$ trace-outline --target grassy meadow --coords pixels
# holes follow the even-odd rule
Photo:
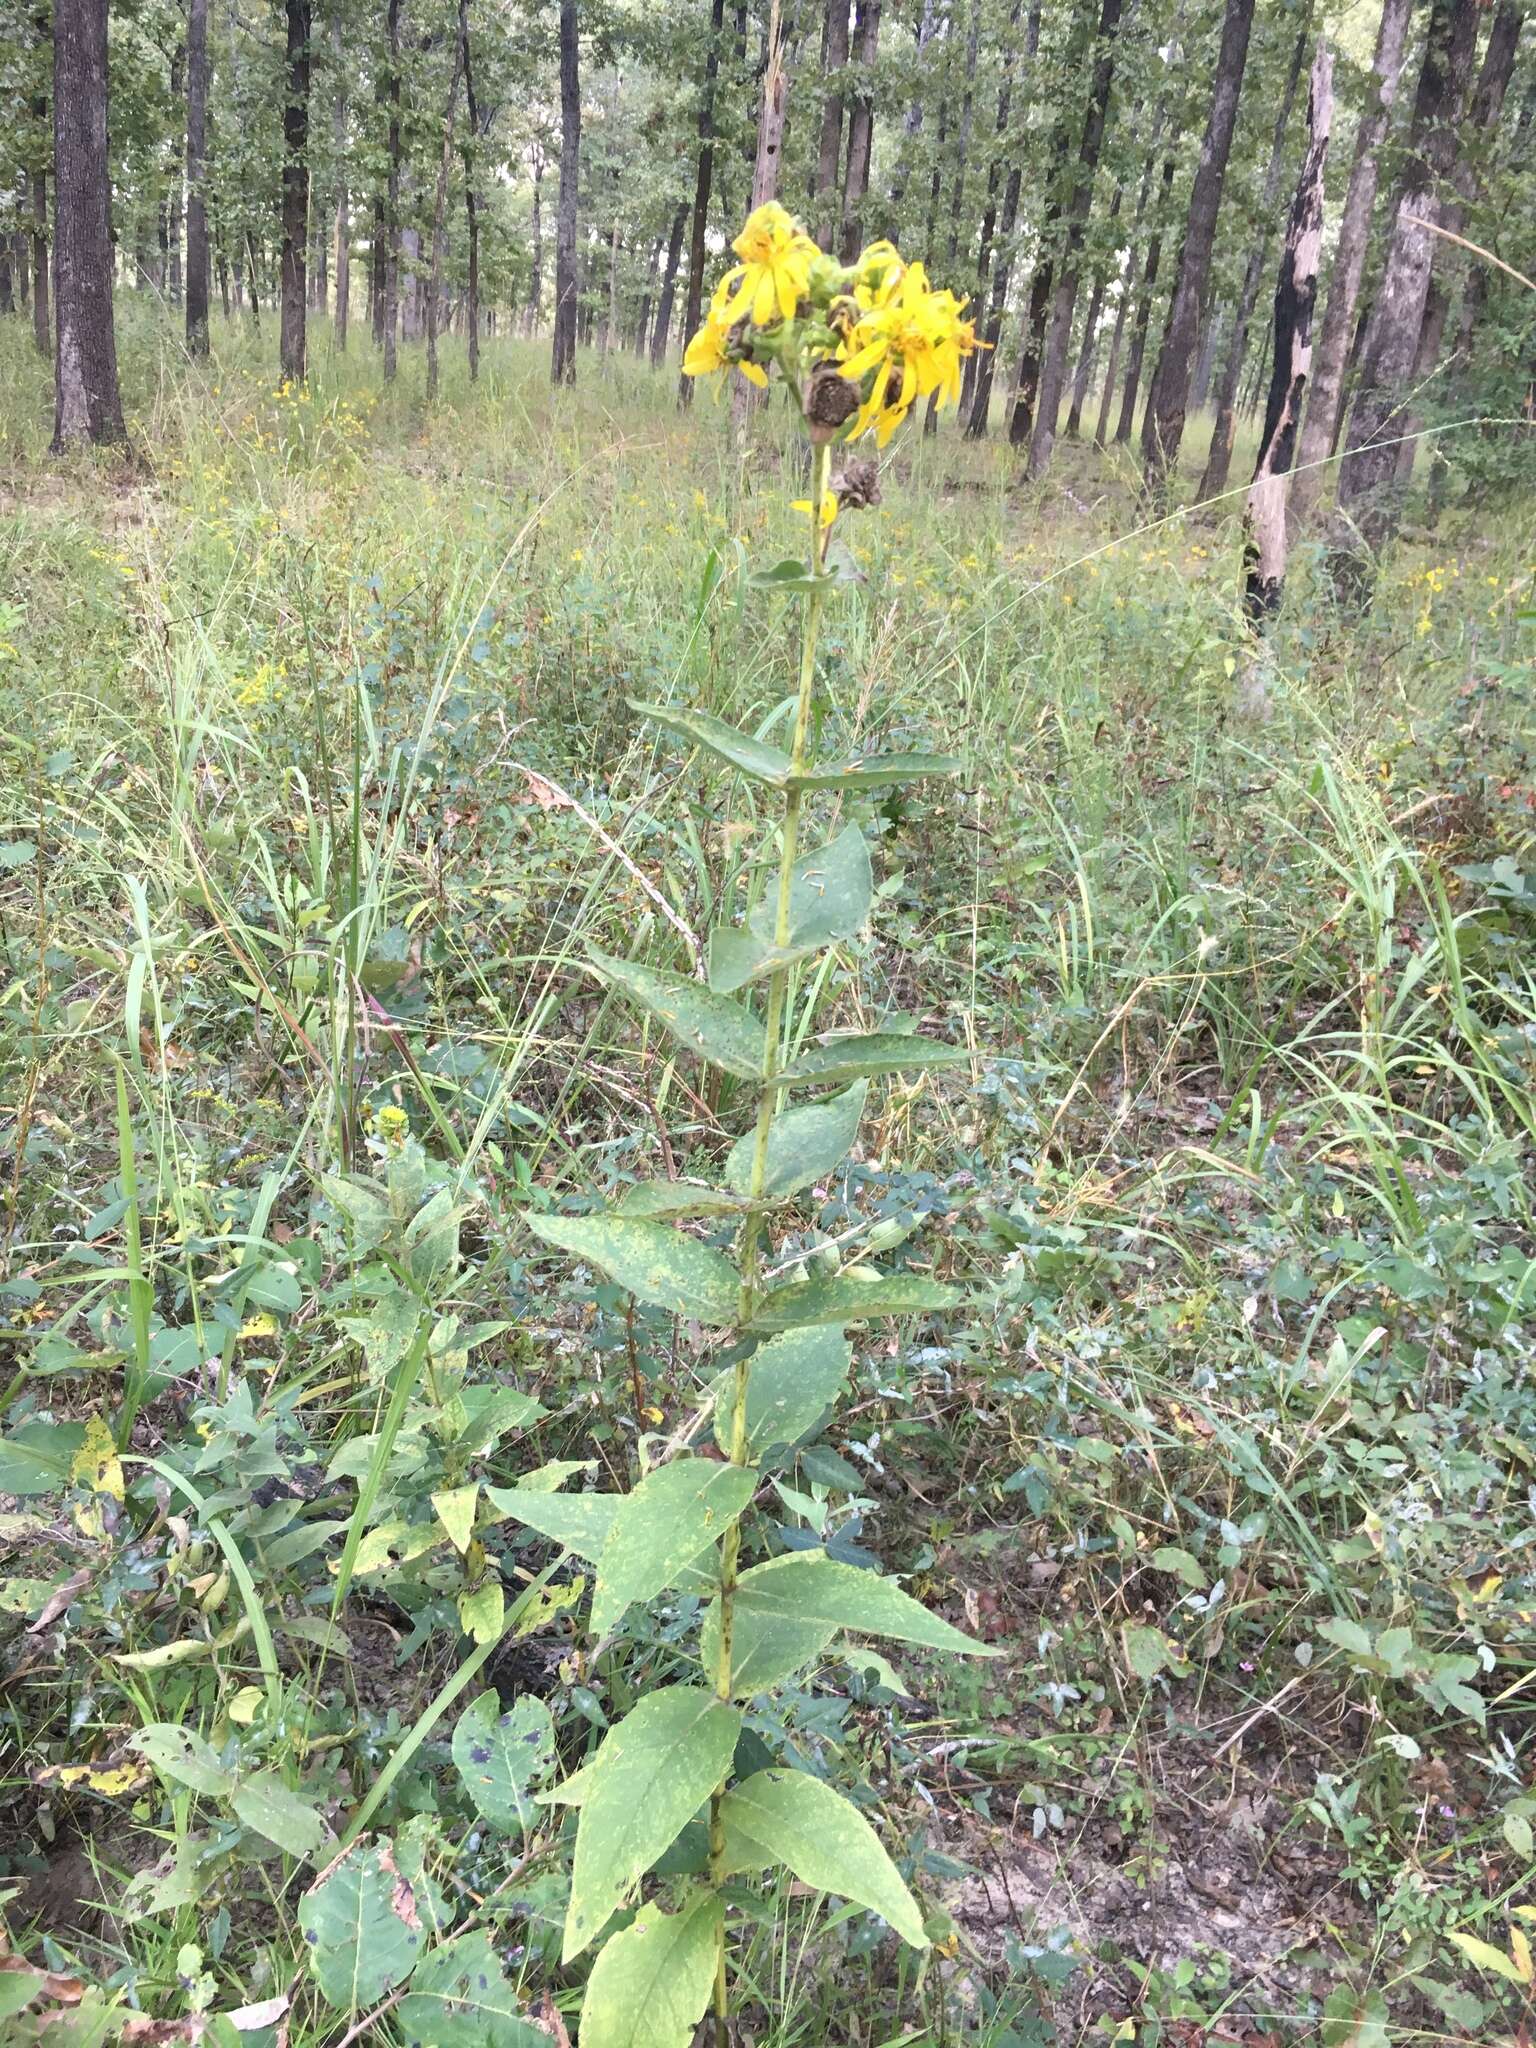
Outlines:
[[[1241,715],[1240,499],[1143,525],[1129,451],[1065,444],[1050,483],[1028,490],[1007,443],[964,444],[951,422],[885,452],[879,506],[837,519],[859,579],[829,606],[820,649],[821,753],[952,752],[958,779],[821,798],[822,823],[860,825],[874,859],[878,914],[792,991],[861,1030],[923,1028],[969,1060],[876,1085],[855,1159],[809,1192],[773,1259],[846,1268],[864,1249],[964,1289],[964,1309],[856,1329],[853,1398],[758,1504],[783,1541],[873,1563],[1005,1655],[988,1662],[847,1650],[788,1691],[792,1754],[860,1798],[930,1918],[924,1953],[789,1876],[743,1908],[741,2045],[1430,2043],[1529,2039],[1536,1613],[1533,1146],[1536,1136],[1536,499],[1456,505],[1393,552],[1369,618],[1336,616],[1303,540],[1274,644],[1269,719]],[[476,1532],[522,1618],[480,1641],[461,1547],[416,1543],[429,1491],[565,1462],[623,1490],[647,1446],[684,1432],[710,1368],[699,1331],[549,1251],[522,1221],[718,1165],[746,1099],[602,990],[583,947],[687,972],[767,830],[756,793],[629,709],[631,699],[693,706],[785,742],[796,604],[746,577],[799,544],[800,458],[775,408],[738,435],[710,392],[680,415],[671,373],[583,353],[575,389],[551,391],[544,342],[489,340],[474,388],[455,340],[430,412],[417,350],[387,393],[363,333],[343,356],[317,328],[307,390],[275,387],[271,338],[217,323],[212,361],[192,368],[154,308],[129,295],[119,337],[137,465],[46,459],[52,380],[18,319],[0,324],[0,1485],[0,1905],[15,1953],[91,1988],[72,2013],[131,2011],[248,2048],[418,2038],[386,1997],[348,2018],[307,1973],[300,1898],[358,1827],[392,1830],[476,1921],[556,2041],[574,2024],[582,1973],[561,1968],[562,1807],[509,1845],[480,1829],[449,1758],[456,1716],[480,1692],[546,1700],[568,1768],[668,1661],[698,1601],[639,1609],[599,1658],[578,1623],[570,1566],[522,1529]],[[361,1174],[407,1219],[436,1190],[458,1240],[431,1271],[465,1417],[502,1416],[445,1476],[431,1419],[404,1422],[409,1456],[370,1466],[398,1361],[344,1185]],[[237,1789],[167,1788],[139,1766],[141,1730],[193,1730]],[[118,1460],[100,1419],[128,1401],[133,1455]]]

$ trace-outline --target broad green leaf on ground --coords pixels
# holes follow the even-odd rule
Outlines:
[[[749,1358],[746,1410],[746,1444],[748,1459],[757,1460],[773,1445],[793,1445],[816,1426],[840,1395],[851,1363],[851,1346],[836,1329],[823,1325],[785,1331],[761,1345]],[[715,1437],[720,1449],[730,1455],[735,1412],[735,1368],[726,1368],[712,1383]]]
[[[831,1172],[845,1159],[857,1136],[868,1091],[868,1081],[860,1081],[828,1099],[781,1110],[771,1126],[766,1151],[763,1199],[782,1199],[799,1192]],[[741,1196],[750,1195],[757,1134],[751,1130],[734,1145],[726,1164],[725,1179]]]
[[[599,1494],[568,1495],[532,1487],[508,1488],[486,1487],[487,1497],[497,1511],[538,1532],[592,1564],[598,1563],[624,1496]]]
[[[580,2048],[689,2048],[695,2026],[708,2003],[714,1980],[717,1945],[724,1907],[716,1894],[704,1890],[683,1913],[669,1916],[653,1905],[642,1906],[631,1926],[606,1942],[589,1978],[581,2011]]]
[[[310,1855],[327,1838],[324,1822],[316,1807],[285,1784],[275,1772],[261,1771],[239,1779],[230,1795],[230,1805],[243,1824],[298,1859]]]
[[[580,1217],[540,1216],[524,1211],[524,1219],[536,1236],[600,1267],[614,1281],[641,1300],[712,1326],[730,1326],[736,1319],[740,1301],[740,1278],[725,1255],[661,1224],[612,1215]]]
[[[750,1500],[756,1483],[751,1471],[702,1457],[679,1457],[649,1474],[622,1502],[599,1563],[591,1620],[592,1633],[600,1637],[614,1627],[632,1603],[649,1600],[673,1584],[681,1571],[715,1543]]]
[[[711,933],[709,945],[710,989],[725,997],[755,979],[855,934],[867,919],[874,891],[868,848],[860,828],[851,824],[827,845],[798,857],[792,872],[788,942],[782,947],[776,943],[777,889],[771,886],[742,927],[720,927]]]
[[[192,1730],[177,1724],[154,1723],[146,1726],[130,1740],[129,1747],[137,1749],[162,1777],[202,1794],[213,1796],[226,1796],[232,1788],[235,1774],[223,1766],[211,1746]]]
[[[1128,1625],[1122,1628],[1121,1635],[1127,1663],[1135,1676],[1149,1683],[1165,1669],[1182,1665],[1185,1655],[1180,1646],[1160,1629],[1149,1625]]]
[[[589,947],[589,956],[598,971],[663,1025],[678,1042],[727,1072],[749,1079],[762,1079],[762,1026],[745,1007],[715,993],[687,975],[621,960]]]
[[[966,1048],[912,1034],[889,1032],[870,1034],[851,1034],[830,1038],[805,1048],[777,1076],[786,1084],[805,1085],[846,1082],[862,1076],[869,1077],[969,1063],[971,1056]]]
[[[562,1960],[568,1964],[593,1941],[652,1864],[674,1840],[724,1777],[740,1730],[740,1713],[701,1688],[678,1686],[651,1692],[608,1733],[583,1775],[587,1782],[579,1813]]]
[[[755,1331],[782,1331],[820,1324],[845,1324],[875,1317],[941,1310],[955,1306],[962,1298],[959,1290],[917,1275],[888,1275],[847,1267],[837,1274],[793,1283],[773,1289],[759,1302],[750,1327]]]
[[[0,1440],[0,1493],[23,1497],[34,1497],[61,1490],[68,1484],[72,1462],[84,1440],[85,1432],[83,1423],[26,1422]]]
[[[824,1552],[799,1552],[755,1566],[738,1579],[734,1609],[732,1692],[747,1697],[787,1678],[821,1653],[834,1636],[844,1631],[892,1638],[954,1655],[998,1656],[1001,1647],[978,1642],[920,1604],[891,1579],[829,1558]],[[705,1614],[700,1651],[706,1668],[712,1668],[719,1644],[718,1601]]]
[[[726,1868],[731,1871],[750,1870],[781,1863],[813,1889],[834,1893],[878,1913],[914,1948],[929,1946],[920,1910],[872,1827],[848,1801],[827,1785],[803,1772],[776,1768],[755,1773],[727,1793],[720,1806],[726,1834]]]
[[[526,1693],[504,1712],[498,1694],[490,1689],[476,1698],[458,1719],[452,1739],[452,1758],[473,1804],[485,1820],[505,1832],[521,1834],[536,1811],[531,1789],[547,1777],[555,1762],[554,1728],[550,1711],[543,1701]]]
[[[619,1199],[618,1208],[621,1215],[655,1220],[670,1217],[731,1214],[740,1215],[748,1206],[744,1198],[731,1190],[715,1188],[694,1181],[649,1181],[632,1184]]]
[[[752,737],[706,713],[689,709],[656,705],[629,698],[629,708],[700,746],[755,780],[774,786],[782,786],[790,775],[790,757],[777,747]]]
[[[390,1842],[358,1841],[325,1871],[299,1902],[299,1921],[312,1971],[325,1997],[332,2004],[349,2011],[375,2003],[409,1975],[423,1953],[433,1925],[432,1913],[422,1914],[414,1885],[399,1870]]]
[[[491,1936],[484,1930],[463,1935],[430,1951],[417,1968],[395,2017],[405,2048],[550,2048],[549,2036],[529,2022],[507,1978]]]
[[[823,790],[866,789],[894,785],[925,778],[955,776],[963,765],[957,757],[919,753],[907,754],[877,754],[854,760],[835,768],[813,770],[801,775],[788,777],[790,787]]]

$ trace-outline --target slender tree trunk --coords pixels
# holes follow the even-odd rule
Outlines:
[[[1309,375],[1324,205],[1324,174],[1332,114],[1332,67],[1325,40],[1320,37],[1311,74],[1309,96],[1309,143],[1291,208],[1274,301],[1273,368],[1259,455],[1247,502],[1244,607],[1247,620],[1258,630],[1279,608],[1283,595],[1287,556],[1286,492],[1301,422],[1306,382]]]
[[[0,317],[10,316],[15,312],[11,260],[11,244],[8,238],[0,238]]]
[[[850,44],[850,0],[826,0],[823,28],[823,92],[814,197],[814,235],[823,248],[832,249],[839,225],[844,108],[843,95]]]
[[[1340,468],[1338,501],[1343,528],[1331,552],[1335,583],[1342,597],[1355,604],[1370,601],[1376,556],[1396,532],[1401,515],[1395,442],[1409,390],[1435,253],[1431,226],[1440,216],[1439,192],[1453,172],[1479,22],[1477,0],[1434,0],[1416,99],[1409,159],[1401,182],[1383,274],[1364,347],[1345,456]]]
[[[107,0],[53,0],[54,212],[58,342],[55,360],[55,420],[52,447],[55,454],[80,443],[107,444],[127,441],[118,383],[112,298],[113,266],[109,213]]]
[[[1314,355],[1310,387],[1291,488],[1289,514],[1294,527],[1305,522],[1321,492],[1325,464],[1334,447],[1341,416],[1341,395],[1370,233],[1379,173],[1379,152],[1398,87],[1413,0],[1383,0],[1371,79],[1358,127],[1353,162],[1341,217],[1326,307]]]
[[[1176,463],[1184,429],[1199,313],[1205,300],[1216,227],[1245,68],[1255,0],[1226,0],[1209,112],[1191,195],[1173,297],[1143,422],[1142,448],[1146,485],[1154,504],[1165,501],[1169,473]]]
[[[1143,270],[1120,413],[1114,438],[1116,444],[1130,444],[1147,344],[1155,289],[1159,275],[1164,238],[1163,217],[1176,177],[1176,155],[1171,149],[1163,161],[1157,225],[1149,243]]]
[[[182,263],[183,169],[184,128],[180,121],[173,132],[169,176],[169,192],[166,213],[167,241],[167,287],[170,303],[175,306],[182,305]],[[169,94],[173,115],[184,118],[186,54],[184,46],[178,45],[171,57],[169,73]]]
[[[332,111],[332,130],[337,182],[334,219],[334,289],[335,299],[334,340],[338,351],[345,352],[347,344],[351,286],[350,265],[351,252],[347,158],[347,128],[348,106],[342,32],[342,15],[339,0],[332,0],[331,43],[338,77]]]
[[[477,381],[480,355],[479,215],[474,180],[474,153],[480,141],[480,115],[475,91],[467,0],[459,0],[458,31],[466,94],[466,139],[461,153],[465,188],[467,259],[465,314],[468,369],[471,382]]]
[[[1206,466],[1195,495],[1198,503],[1219,496],[1226,487],[1235,435],[1237,395],[1249,330],[1263,275],[1268,267],[1271,223],[1284,167],[1286,139],[1310,32],[1304,25],[1296,43],[1272,137],[1272,145],[1263,183],[1260,206],[1261,229],[1249,253],[1217,394],[1216,415]]]
[[[189,0],[187,30],[186,168],[187,172],[185,333],[189,354],[204,358],[209,352],[209,242],[207,208],[207,115],[209,67],[207,40],[208,0]]]
[[[11,242],[18,300],[21,310],[26,311],[30,304],[30,254],[28,236],[19,227],[11,237]],[[25,208],[27,193],[27,178],[24,170],[20,176],[19,205]]]
[[[465,49],[464,37],[457,36],[447,105],[443,125],[443,138],[434,197],[431,261],[427,295],[426,316],[427,367],[426,396],[429,404],[435,401],[439,383],[437,344],[441,306],[445,245],[446,208],[455,137],[455,128]]]
[[[1003,154],[1008,151],[1016,54],[1015,38],[1022,0],[1016,0],[1010,14],[996,120],[996,142],[980,232],[980,257],[983,293],[991,284],[982,336],[985,345],[969,361],[974,367],[965,431],[967,440],[986,436],[999,346],[1011,278],[1013,244],[1022,186],[1022,154],[1015,149],[1004,186],[1000,220],[996,200],[996,188]],[[1025,60],[1032,65],[1038,48],[1040,6],[1031,6],[1025,37]],[[994,230],[998,237],[996,257],[993,251]]]
[[[581,118],[577,0],[560,0],[560,53],[561,149],[557,219],[555,309],[552,354],[552,380],[556,383],[574,383],[579,300],[577,264],[578,196]]]
[[[283,119],[281,294],[279,353],[282,376],[301,383],[307,375],[306,292],[306,259],[309,224],[308,115],[310,80],[311,0],[286,0],[286,86]]]
[[[382,273],[381,318],[384,382],[393,382],[398,369],[399,263],[401,244],[401,79],[400,0],[388,0],[386,23],[388,62],[386,93],[388,106],[384,257]]]
[[[702,308],[703,278],[708,257],[706,235],[715,157],[714,107],[724,15],[724,0],[712,0],[710,28],[706,50],[698,124],[698,148],[695,189],[690,230],[689,264],[682,335],[685,341],[698,329]],[[686,409],[693,400],[693,378],[679,375],[678,404]]]
[[[764,38],[764,61],[751,197],[752,212],[778,198],[783,138],[787,111],[788,75],[786,60],[787,36],[779,0],[771,0]],[[748,417],[762,401],[762,392],[740,375],[733,380],[732,401],[733,420],[739,435]]]
[[[385,277],[389,236],[387,222],[388,215],[387,202],[382,196],[376,196],[373,205],[373,230],[370,247],[369,278],[369,311],[371,338],[375,348],[381,351],[384,347]]]
[[[231,316],[230,301],[230,282],[228,261],[221,251],[216,260],[216,268],[221,298],[221,307],[224,320],[228,322]]]
[[[1198,411],[1207,403],[1215,368],[1215,357],[1226,321],[1226,308],[1218,303],[1210,308],[1203,322],[1191,397],[1191,410]]]
[[[542,304],[543,268],[542,189],[546,166],[541,148],[536,154],[533,185],[530,255],[530,286],[526,312],[525,332],[531,338],[536,329]]]
[[[616,344],[619,313],[618,298],[618,280],[620,237],[618,217],[616,210],[609,237],[609,256],[606,307],[600,342],[600,361],[605,363],[611,348]]]
[[[1116,40],[1123,0],[1102,0],[1096,35],[1096,51],[1073,186],[1064,211],[1067,240],[1054,291],[1044,354],[1037,411],[1027,465],[1029,480],[1038,482],[1048,468],[1055,441],[1081,270],[1081,260],[1098,161],[1102,148],[1116,55]]]
[[[1097,356],[1100,322],[1107,289],[1107,275],[1101,270],[1096,273],[1084,322],[1078,362],[1073,382],[1072,396],[1066,428],[1066,436],[1074,441],[1080,437],[1082,416]],[[1111,226],[1118,220],[1123,197],[1123,187],[1116,185],[1106,223]]]
[[[1129,243],[1126,252],[1099,413],[1094,435],[1095,446],[1101,450],[1106,446],[1109,420],[1116,386],[1125,328],[1133,295],[1132,284],[1135,252],[1151,192],[1157,146],[1160,141],[1167,114],[1166,93],[1159,102],[1148,144]]]
[[[32,214],[31,247],[31,300],[34,344],[38,353],[46,359],[53,353],[50,314],[47,172],[35,168],[28,179]]]
[[[841,253],[844,263],[851,262],[858,254],[861,238],[862,215],[868,191],[874,129],[874,99],[872,73],[877,54],[883,0],[856,0],[856,30],[854,56],[860,71],[860,89],[856,92],[849,112],[847,157],[842,206]]]
[[[260,333],[260,305],[258,293],[258,260],[256,244],[252,233],[248,230],[245,236],[247,301],[253,330]]]
[[[653,367],[659,369],[664,365],[671,327],[677,275],[688,216],[687,204],[680,204],[675,211],[669,236],[660,292],[650,344],[650,359]]]

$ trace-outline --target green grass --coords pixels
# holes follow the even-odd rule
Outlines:
[[[1402,2040],[1469,2039],[1516,2025],[1523,1994],[1455,1949],[1452,1930],[1499,1944],[1530,1876],[1532,1144],[1536,1098],[1530,503],[1460,511],[1392,557],[1369,621],[1334,618],[1300,548],[1267,725],[1237,717],[1239,501],[1140,531],[1127,454],[1063,446],[1058,477],[1028,492],[1005,445],[967,446],[952,431],[893,445],[880,508],[844,522],[863,580],[824,631],[825,752],[907,744],[962,756],[959,790],[858,803],[884,893],[878,938],[841,948],[827,986],[848,1023],[910,1018],[975,1050],[972,1068],[886,1092],[869,1148],[780,1255],[855,1246],[883,1221],[972,1296],[956,1324],[867,1334],[829,1524],[1017,1652],[996,1674],[913,1668],[906,1698],[836,1665],[796,1706],[804,1752],[879,1793],[927,1903],[954,1916],[958,1963],[920,1970],[830,1906],[777,1897],[745,1961],[759,2042],[964,2043],[1176,2038],[1175,2021],[1314,2037],[1326,1998]],[[730,905],[759,823],[749,786],[710,780],[625,704],[667,698],[782,731],[787,612],[743,575],[794,547],[791,450],[771,415],[743,463],[725,410],[622,358],[551,394],[542,346],[491,342],[474,391],[452,347],[431,414],[414,351],[388,394],[366,344],[339,356],[319,329],[307,393],[275,389],[264,336],[221,328],[201,369],[132,298],[121,308],[125,393],[142,464],[48,464],[49,376],[15,320],[0,328],[0,1162],[5,1431],[104,1413],[208,1502],[201,1516],[130,1463],[122,1505],[83,1484],[15,1504],[0,1884],[15,1945],[165,2019],[289,1994],[294,2042],[338,2041],[347,2028],[311,1986],[296,1920],[306,1853],[256,1855],[192,1792],[38,1784],[60,1764],[118,1765],[141,1725],[182,1721],[323,1814],[329,1837],[428,1815],[439,1874],[568,2010],[580,1994],[549,1948],[561,1849],[553,1822],[519,1866],[455,1804],[442,1710],[465,1668],[548,1697],[572,1762],[601,1710],[668,1664],[664,1631],[589,1668],[559,1604],[487,1660],[457,1626],[463,1568],[440,1555],[364,1569],[365,1474],[387,1513],[425,1513],[397,1456],[454,1397],[445,1338],[416,1384],[358,1351],[392,1284],[425,1289],[436,1314],[491,1326],[465,1381],[535,1392],[544,1410],[475,1466],[502,1484],[549,1458],[589,1459],[621,1485],[642,1431],[680,1429],[709,1366],[683,1333],[596,1288],[575,1312],[519,1213],[718,1160],[733,1099],[608,1002],[580,967],[583,941],[678,968]],[[1165,1910],[1210,1846],[1196,1817],[1261,1794],[1276,1804],[1221,1971],[1147,1956],[1082,1873],[1114,1865]],[[329,1177],[392,1170],[406,1126],[455,1204],[463,1262],[424,1282],[402,1238],[357,1248]],[[985,1926],[964,1873],[1054,1860],[1081,1882],[1017,1925]],[[64,1845],[135,1888],[133,1913],[75,1913],[41,1879]],[[1331,1931],[1283,1984],[1254,1958],[1252,1921],[1289,1909]],[[155,1895],[154,1858],[178,1843],[197,1871]],[[339,1614],[353,1657],[329,1656],[324,1623],[345,1556]],[[71,1603],[29,1635],[52,1586],[84,1569]],[[514,1548],[503,1561],[515,1592],[547,1561]],[[1273,1872],[1311,1859],[1314,1893]]]

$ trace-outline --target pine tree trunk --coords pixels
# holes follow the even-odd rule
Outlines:
[[[386,23],[388,56],[386,91],[388,103],[385,226],[380,319],[384,382],[392,382],[397,374],[400,231],[401,110],[400,41],[400,0],[388,0]]]
[[[308,113],[310,80],[311,0],[286,0],[286,86],[283,119],[281,290],[279,355],[282,376],[301,383],[307,375],[306,290],[306,263],[309,223]]]
[[[551,375],[555,384],[575,382],[579,295],[577,263],[578,199],[581,118],[577,0],[560,0],[560,44],[561,148],[556,233],[556,273]]]
[[[841,256],[845,264],[854,261],[861,243],[862,215],[867,196],[873,143],[874,101],[871,74],[876,59],[883,0],[857,0],[854,56],[861,72],[861,89],[855,93],[849,114],[847,158],[842,203]]]
[[[1138,300],[1119,419],[1114,438],[1116,444],[1130,444],[1149,332],[1154,293],[1160,269],[1164,237],[1162,221],[1176,177],[1176,157],[1171,149],[1163,161],[1157,226],[1148,245]]]
[[[1324,176],[1332,113],[1332,67],[1325,40],[1319,39],[1311,75],[1309,97],[1309,143],[1291,208],[1274,301],[1273,340],[1274,365],[1258,459],[1247,502],[1244,610],[1249,623],[1259,629],[1278,610],[1283,596],[1287,557],[1286,493],[1300,427],[1306,383],[1309,374],[1324,207]]]
[[[463,69],[465,46],[463,36],[456,36],[453,67],[443,128],[443,139],[434,198],[431,257],[426,309],[427,370],[426,395],[429,404],[435,401],[439,382],[437,345],[442,296],[447,198],[454,146],[458,102]]]
[[[207,207],[207,108],[209,84],[209,65],[207,41],[208,0],[189,0],[187,31],[186,167],[187,173],[185,334],[190,355],[204,358],[209,352],[209,241]]]
[[[1340,530],[1330,558],[1337,590],[1348,603],[1368,603],[1373,586],[1375,558],[1397,530],[1402,512],[1395,443],[1411,378],[1435,254],[1435,238],[1428,224],[1440,219],[1440,191],[1453,171],[1479,24],[1478,0],[1434,0],[1416,99],[1410,153],[1397,198],[1384,269],[1362,355],[1359,378],[1339,480]]]
[[[1272,138],[1272,145],[1262,188],[1260,207],[1261,231],[1249,254],[1217,394],[1216,413],[1207,463],[1195,495],[1198,503],[1219,496],[1226,488],[1235,436],[1237,394],[1250,326],[1263,275],[1269,266],[1270,229],[1284,165],[1286,138],[1307,46],[1308,28],[1298,36]]]
[[[1102,147],[1116,56],[1115,44],[1123,0],[1102,0],[1096,35],[1096,52],[1073,187],[1064,212],[1068,239],[1054,291],[1045,346],[1037,411],[1027,466],[1028,479],[1036,482],[1046,473],[1053,450],[1066,374],[1085,237],[1097,166]]]
[[[466,98],[466,138],[462,151],[466,214],[467,256],[465,319],[468,370],[471,382],[477,382],[480,356],[479,215],[475,190],[473,153],[480,140],[480,115],[475,91],[468,14],[468,0],[459,0],[458,31]]]
[[[350,268],[351,249],[347,163],[347,101],[342,31],[342,18],[339,0],[332,0],[331,41],[338,80],[332,110],[332,135],[337,179],[334,216],[334,340],[338,351],[345,352],[347,346],[351,283]]]
[[[52,447],[55,453],[85,442],[99,445],[127,441],[118,383],[112,298],[113,280],[108,149],[108,0],[53,0],[54,211],[58,341],[55,362],[55,420]]]
[[[1209,112],[1192,190],[1172,301],[1143,422],[1142,449],[1146,486],[1154,505],[1165,502],[1169,475],[1176,463],[1184,429],[1200,309],[1205,300],[1221,198],[1242,85],[1255,0],[1226,0]]]
[[[653,368],[659,369],[664,366],[671,329],[677,277],[684,234],[687,226],[688,206],[680,203],[674,214],[669,235],[660,293],[650,340],[650,361]]]
[[[1340,221],[1327,304],[1316,347],[1306,413],[1296,455],[1297,472],[1292,481],[1289,514],[1293,526],[1299,526],[1315,506],[1341,418],[1341,395],[1376,197],[1380,148],[1397,91],[1413,0],[1383,0],[1368,97],[1360,119],[1350,177]]]
[[[724,15],[724,0],[713,0],[698,119],[698,149],[695,186],[690,233],[689,263],[683,326],[684,341],[691,337],[700,323],[704,272],[708,260],[706,234],[714,168],[714,107]],[[686,409],[693,401],[693,378],[679,375],[678,404]]]
[[[840,181],[844,111],[843,92],[850,45],[850,0],[825,0],[822,58],[823,92],[814,195],[813,236],[823,248],[832,249],[839,225]]]

